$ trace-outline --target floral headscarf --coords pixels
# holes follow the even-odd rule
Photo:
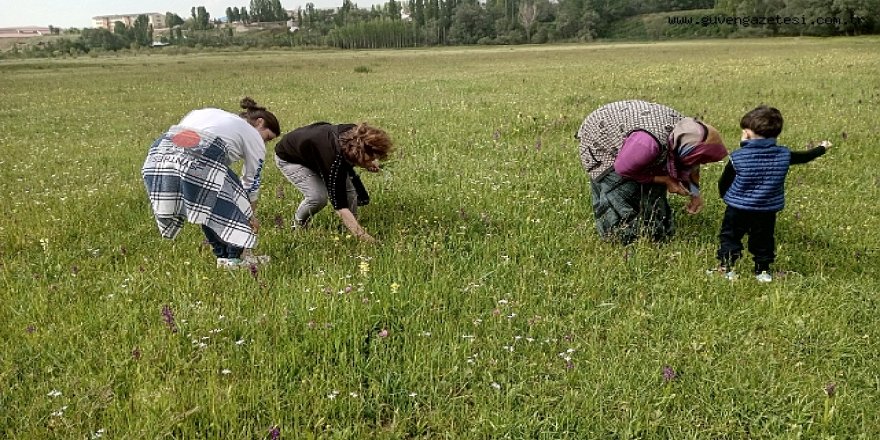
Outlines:
[[[718,130],[693,118],[682,118],[674,127],[669,137],[669,151],[667,163],[667,169],[669,176],[679,180],[689,182],[691,169],[695,166],[722,160],[728,153]]]

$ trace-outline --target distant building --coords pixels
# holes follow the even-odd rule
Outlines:
[[[154,29],[161,29],[166,27],[165,18],[165,14],[153,13],[139,13],[137,14],[131,14],[109,15],[92,17],[94,27],[112,30],[116,22],[121,22],[128,27],[132,26],[137,19],[138,16],[145,15]]]
[[[28,27],[22,27],[0,28],[0,38],[21,38],[41,36],[51,34],[51,29],[47,27],[26,26]]]

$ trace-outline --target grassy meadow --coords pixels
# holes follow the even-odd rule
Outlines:
[[[755,439],[759,438],[880,439],[880,276],[880,176],[880,80],[880,38],[742,40],[340,52],[243,52],[0,62],[0,210],[0,438],[218,439],[402,439]],[[672,196],[678,232],[666,245],[643,242],[624,248],[600,241],[594,230],[587,175],[580,166],[574,134],[585,116],[604,102],[633,98],[660,102],[719,127],[730,150],[738,146],[740,115],[763,102],[780,108],[787,121],[779,142],[798,149],[827,138],[835,144],[831,152],[811,163],[792,168],[777,228],[778,256],[775,282],[760,285],[748,276],[731,283],[703,274],[712,265],[724,206],[714,188],[723,164],[704,168],[706,210],[695,217],[683,214],[684,199]],[[372,197],[360,220],[382,243],[368,246],[338,231],[339,219],[327,208],[307,232],[288,228],[300,196],[268,159],[258,213],[263,225],[258,250],[274,259],[255,273],[219,271],[198,227],[189,224],[174,242],[159,237],[139,174],[150,143],[191,109],[210,106],[234,110],[245,94],[277,113],[284,131],[316,121],[373,123],[389,130],[398,148],[381,174],[361,173]],[[745,257],[738,270],[748,274],[752,259]]]

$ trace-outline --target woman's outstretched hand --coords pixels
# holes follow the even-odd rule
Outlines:
[[[373,161],[368,163],[364,168],[368,171],[371,172],[379,172],[380,170],[380,166],[378,162],[379,161],[374,160]]]
[[[671,178],[666,181],[666,185],[668,192],[681,195],[690,195],[690,191],[679,181]]]
[[[704,204],[703,200],[701,196],[692,196],[689,203],[685,207],[687,214],[697,214],[703,210]]]

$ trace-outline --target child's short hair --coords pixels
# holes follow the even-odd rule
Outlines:
[[[750,129],[756,134],[765,138],[776,138],[782,132],[783,124],[783,118],[781,113],[778,109],[764,105],[762,105],[745,114],[740,121],[740,128],[745,129]]]

